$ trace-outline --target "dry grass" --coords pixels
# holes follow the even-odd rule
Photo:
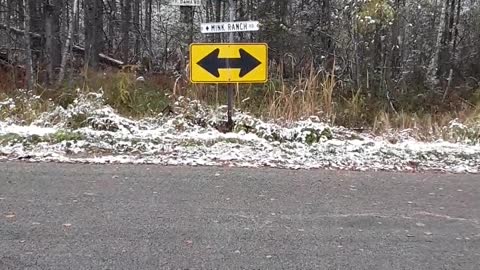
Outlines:
[[[317,71],[312,63],[306,71],[288,80],[283,77],[284,64],[280,64],[276,67],[271,68],[276,71],[271,76],[269,82],[264,85],[236,85],[236,108],[245,111],[252,113],[260,117],[284,122],[297,120],[312,116],[317,116],[326,121],[351,128],[366,129],[378,134],[403,130],[411,130],[419,139],[426,140],[436,138],[448,138],[445,127],[454,120],[472,125],[480,122],[480,107],[472,105],[465,101],[455,102],[440,109],[433,104],[421,107],[419,111],[412,111],[412,105],[405,96],[396,104],[398,111],[392,111],[387,100],[376,100],[363,89],[346,89],[338,80],[333,71]],[[226,104],[225,86],[219,85],[195,85],[187,88],[184,93],[189,97],[214,106]]]
[[[235,104],[237,109],[250,112],[260,117],[286,121],[292,121],[308,117],[313,115],[322,116],[322,118],[331,121],[335,119],[335,113],[334,92],[337,85],[336,76],[332,73],[328,73],[320,72],[314,69],[312,64],[310,68],[305,74],[289,80],[284,79],[281,70],[271,75],[270,81],[263,85],[254,85],[236,84]],[[219,106],[226,104],[226,85],[192,85],[182,92],[189,98],[199,100],[210,105]]]
[[[33,94],[22,90],[18,90],[14,95],[14,97],[9,96],[4,93],[0,93],[0,102],[3,102],[0,106],[0,120],[11,119],[28,124],[32,122],[38,118],[43,112],[47,111],[52,108],[53,104],[51,101],[42,99],[40,96],[33,95]]]
[[[447,136],[444,128],[454,119],[473,125],[480,122],[480,106],[475,106],[466,102],[456,103],[450,106],[453,110],[446,109],[442,110],[430,109],[420,111],[412,111],[407,97],[397,102],[397,112],[391,112],[386,100],[373,99],[365,88],[350,89],[338,80],[334,70],[320,71],[311,63],[301,72],[286,78],[284,71],[291,69],[283,63],[272,65],[269,83],[262,85],[250,85],[246,84],[236,85],[235,92],[235,105],[237,109],[249,112],[259,117],[280,121],[292,121],[314,116],[334,124],[354,128],[368,129],[378,134],[390,131],[410,129],[421,139]],[[38,89],[37,93],[45,100],[52,99],[54,103],[65,106],[71,103],[75,98],[77,87],[86,91],[96,91],[101,88],[104,90],[106,102],[123,114],[133,117],[153,116],[163,111],[169,102],[167,95],[189,97],[213,106],[221,106],[226,104],[226,85],[191,85],[185,77],[176,77],[166,74],[154,74],[147,76],[145,82],[138,82],[134,74],[122,71],[114,72],[86,72],[66,83],[59,90]],[[30,119],[46,108],[40,101],[27,106],[19,105],[14,112],[3,112],[3,118],[8,114],[28,114]],[[18,96],[17,92],[4,87],[0,92],[1,98]],[[0,74],[0,78],[7,76]]]
[[[68,86],[63,87],[68,93],[68,89],[80,89],[84,92],[103,90],[106,103],[119,111],[121,114],[137,118],[137,117],[154,116],[167,107],[168,101],[165,93],[170,92],[171,84],[167,84],[163,78],[152,77],[149,81],[138,81],[134,73],[122,71],[117,72],[107,72],[103,73],[93,72],[87,72],[75,80]]]

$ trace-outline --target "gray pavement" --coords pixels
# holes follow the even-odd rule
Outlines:
[[[357,269],[469,269],[480,270],[480,175],[413,174],[333,171],[294,171],[270,169],[208,168],[119,165],[92,165],[11,163],[0,163],[0,269]]]

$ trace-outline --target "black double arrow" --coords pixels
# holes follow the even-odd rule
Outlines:
[[[243,49],[239,49],[240,58],[219,58],[220,49],[217,48],[197,63],[201,67],[214,76],[218,78],[220,77],[219,69],[240,69],[240,79],[252,71],[262,63],[254,57]]]

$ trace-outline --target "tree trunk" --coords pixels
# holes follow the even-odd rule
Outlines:
[[[13,0],[7,0],[7,19],[6,23],[7,29],[9,29],[13,20],[14,8],[14,4]],[[11,47],[12,39],[10,35],[8,33],[7,35],[7,59],[10,59],[11,55]]]
[[[352,15],[351,22],[351,26],[350,33],[353,46],[352,59],[353,57],[351,72],[351,76],[354,82],[354,86],[355,90],[359,89],[363,86],[361,85],[360,58],[361,60],[359,49],[359,38],[357,20],[354,15],[353,17]]]
[[[80,2],[82,1],[77,1],[77,5],[76,7],[77,11],[77,15],[72,18],[74,21],[74,27],[73,31],[74,35],[72,38],[73,38],[73,42],[78,44],[79,43],[80,25],[80,11],[79,13],[80,7]],[[87,0],[83,0],[85,1]]]
[[[28,10],[26,6],[24,5],[28,4],[24,1],[22,0],[18,1],[17,2],[17,7],[18,13],[17,11],[17,16],[18,22],[17,20],[18,25],[24,26],[25,20],[25,10]],[[28,1],[30,0],[26,0]]]
[[[428,80],[432,88],[439,84],[438,83],[439,61],[442,43],[443,32],[445,28],[446,9],[447,11],[448,0],[443,4],[442,2],[442,7],[439,21],[440,23],[437,29],[437,34],[436,43],[432,57],[430,63],[427,74],[428,74]]]
[[[222,4],[221,0],[216,0],[215,5],[215,22],[220,22],[221,20],[221,2]],[[221,36],[221,34],[213,34],[215,35],[214,40],[214,42],[220,42],[222,41]]]
[[[206,22],[213,22],[212,16],[213,10],[213,5],[212,0],[207,0],[205,6],[205,17]],[[202,42],[214,42],[213,37],[213,35],[204,35],[204,37],[202,40]]]
[[[51,4],[47,2],[45,5],[46,18],[45,21],[45,49],[46,53],[47,69],[47,84],[50,85],[51,81],[52,79],[53,81],[53,63],[52,59],[53,43],[53,10],[54,8]]]
[[[66,65],[69,57],[69,53],[72,39],[74,27],[74,19],[77,15],[78,11],[78,0],[74,0],[72,16],[70,17],[72,18],[69,24],[68,34],[65,45],[63,48],[62,55],[62,59],[60,67],[59,76],[58,75],[57,85],[61,84],[64,78]]]
[[[135,39],[134,54],[137,61],[140,59],[141,54],[140,49],[141,51],[141,24],[140,15],[141,17],[140,10],[140,0],[136,0],[134,1],[133,14],[134,33]]]
[[[390,52],[390,65],[391,67],[389,73],[389,82],[392,83],[390,80],[398,79],[401,73],[401,68],[402,58],[401,54],[403,45],[404,38],[402,30],[404,27],[404,12],[405,0],[395,0],[395,17],[392,25],[391,32],[392,30],[391,37],[391,46],[392,48]]]
[[[129,61],[130,41],[129,33],[130,34],[131,9],[131,0],[121,0],[122,18],[122,36],[123,34],[122,43],[122,60],[126,63],[130,62]]]
[[[442,101],[445,101],[448,94],[454,78],[456,65],[457,61],[457,48],[458,28],[459,20],[461,12],[461,0],[457,0],[457,5],[456,16],[455,14],[455,0],[453,0],[451,4],[451,14],[449,30],[450,46],[449,44],[450,51],[448,55],[449,64],[449,73],[447,81],[447,86],[444,92]]]
[[[458,27],[460,20],[461,11],[462,7],[462,1],[460,0],[458,0],[457,7],[457,11],[455,24],[454,29],[454,41],[452,50],[453,50],[454,59],[456,58],[456,54],[458,42],[459,29]]]
[[[31,24],[30,29],[33,32],[39,33],[43,33],[44,32],[43,21],[43,14],[41,13],[42,7],[41,9],[42,1],[34,0],[28,0],[29,4],[28,9],[26,7],[24,8],[28,10],[29,10],[30,20]]]
[[[108,3],[109,7],[108,28],[108,52],[113,55],[115,42],[116,33],[116,29],[117,21],[116,23],[117,17],[116,19],[117,7],[117,1],[115,0],[109,0]]]
[[[29,4],[29,0],[23,0],[24,12],[24,37],[25,59],[25,64],[26,74],[27,88],[28,90],[32,90],[34,86],[33,83],[33,68],[32,57],[30,33],[30,22],[31,20],[29,12],[30,11]]]
[[[145,11],[145,30],[147,42],[147,47],[148,47],[150,51],[152,47],[152,0],[146,0]]]
[[[333,65],[335,61],[334,57],[335,46],[333,41],[331,37],[331,0],[323,0],[321,8],[322,26],[322,38],[321,36],[323,50],[326,54],[326,60],[324,64],[324,68],[329,71],[333,71]]]
[[[86,61],[85,62],[87,66],[96,69],[98,65],[99,61],[99,55],[103,48],[104,43],[103,22],[103,5],[102,1],[94,0],[85,0],[85,57]]]
[[[60,31],[61,27],[60,24],[61,4],[62,0],[54,0],[52,5],[51,1],[47,1],[44,6],[45,14],[45,47],[47,66],[47,83],[50,84],[54,77],[55,69],[59,67],[61,60],[61,50]]]
[[[194,7],[186,6],[182,6],[180,7],[181,13],[181,22],[183,26],[184,31],[183,32],[185,35],[184,42],[188,44],[186,45],[193,43],[193,25]]]

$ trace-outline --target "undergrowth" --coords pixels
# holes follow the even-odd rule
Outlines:
[[[8,133],[0,136],[0,146],[14,145],[17,143],[21,143],[24,145],[35,145],[42,142],[55,143],[66,142],[70,141],[74,142],[79,141],[85,139],[84,136],[79,133],[64,130],[60,130],[55,133],[43,136],[35,135],[31,135],[24,137],[17,134],[12,133]]]
[[[235,108],[250,113],[258,117],[279,122],[288,122],[315,116],[330,124],[343,126],[361,131],[368,131],[379,134],[409,129],[418,139],[427,140],[433,138],[441,138],[459,140],[467,138],[473,141],[480,141],[480,89],[472,92],[471,99],[451,99],[444,102],[439,102],[441,94],[419,89],[408,91],[392,91],[395,101],[372,94],[372,90],[364,86],[353,89],[338,79],[333,71],[318,71],[313,65],[294,77],[284,78],[284,74],[280,71],[270,75],[269,83],[258,85],[235,85]],[[102,89],[106,103],[123,115],[133,118],[157,116],[161,113],[169,112],[169,106],[176,97],[184,96],[214,107],[226,104],[226,87],[222,85],[192,85],[183,77],[170,76],[163,74],[152,74],[140,79],[132,73],[122,71],[96,72],[90,71],[66,82],[58,88],[52,89],[39,87],[33,92],[9,88],[3,83],[0,92],[0,120],[10,119],[30,123],[42,113],[56,106],[66,107],[74,102],[79,93],[96,92]],[[466,130],[462,128],[446,129],[454,121],[475,128]],[[71,129],[82,126],[87,119],[78,119],[72,124]]]

